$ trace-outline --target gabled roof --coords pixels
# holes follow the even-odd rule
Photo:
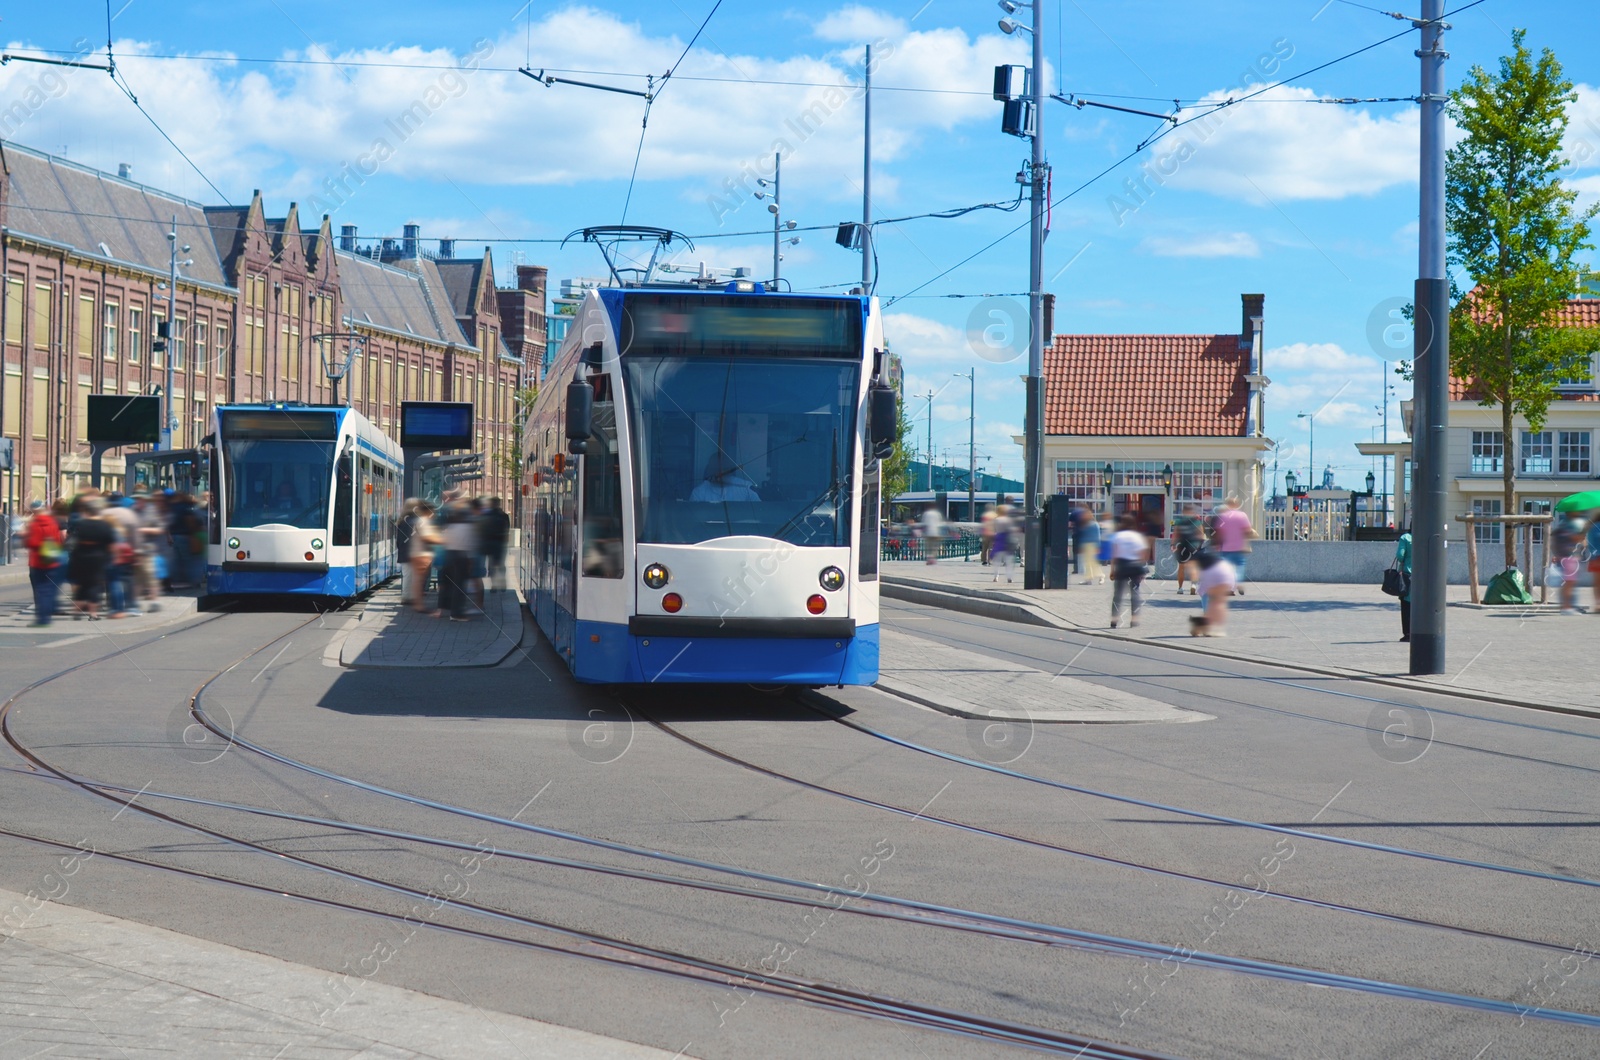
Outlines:
[[[125,263],[165,275],[170,263],[168,233],[176,215],[179,244],[189,244],[193,264],[183,269],[184,277],[219,286],[228,285],[205,211],[200,204],[9,142],[5,145],[6,227],[12,232],[68,247],[87,257]]]
[[[1058,335],[1045,353],[1043,369],[1046,382],[1045,434],[1055,435],[1244,437],[1247,419],[1249,348],[1242,347],[1239,334],[1215,335]]]
[[[397,333],[416,335],[428,341],[443,344],[466,344],[460,327],[453,319],[440,316],[432,302],[445,297],[436,272],[430,278],[426,271],[384,264],[364,255],[338,251],[336,257],[345,318],[355,324],[368,323]],[[428,289],[429,280],[440,287],[436,295],[431,295]]]
[[[211,230],[211,236],[225,270],[230,273],[234,272],[237,259],[243,251],[250,207],[204,207],[204,213]]]
[[[474,313],[475,295],[478,290],[479,279],[483,268],[483,259],[432,259],[448,294],[451,310],[457,319],[470,318]]]
[[[1557,324],[1567,327],[1600,328],[1600,298],[1589,297],[1569,300],[1557,315]],[[1480,401],[1482,396],[1473,379],[1459,379],[1452,375],[1449,381],[1451,401]],[[1557,401],[1592,402],[1600,401],[1600,392],[1590,391],[1558,392]]]

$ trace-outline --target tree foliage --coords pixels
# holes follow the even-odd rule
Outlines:
[[[1451,93],[1449,113],[1464,136],[1448,153],[1446,193],[1450,264],[1472,280],[1472,289],[1454,304],[1450,324],[1451,374],[1474,382],[1483,406],[1498,406],[1502,412],[1504,513],[1514,513],[1516,417],[1520,415],[1534,432],[1542,429],[1559,380],[1589,373],[1588,362],[1600,341],[1596,330],[1561,326],[1560,313],[1579,288],[1584,270],[1577,257],[1588,246],[1595,209],[1575,210],[1576,192],[1561,184],[1562,139],[1568,125],[1567,106],[1577,98],[1554,53],[1545,48],[1535,62],[1520,29],[1513,34],[1513,54],[1502,57],[1496,74],[1474,66],[1463,84]],[[1504,535],[1508,566],[1514,563],[1512,535]]]
[[[911,483],[911,448],[907,443],[912,426],[906,410],[906,405],[903,396],[898,403],[898,416],[895,445],[891,454],[880,463],[882,476],[881,493],[885,503],[910,489]]]

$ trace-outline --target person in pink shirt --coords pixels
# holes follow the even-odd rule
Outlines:
[[[1236,582],[1233,593],[1242,595],[1246,563],[1250,547],[1249,542],[1256,534],[1246,513],[1241,510],[1241,502],[1237,495],[1229,494],[1223,509],[1214,516],[1212,533],[1217,549],[1235,570]]]

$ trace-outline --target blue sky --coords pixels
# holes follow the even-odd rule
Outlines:
[[[139,100],[229,201],[242,202],[259,186],[276,215],[292,200],[374,237],[417,221],[425,238],[456,237],[459,254],[491,244],[504,283],[517,260],[548,265],[553,279],[603,271],[593,251],[550,243],[580,226],[620,221],[640,132],[642,99],[563,85],[548,88],[515,72],[522,65],[634,89],[673,66],[712,3],[598,4],[237,2],[229,5],[112,0],[117,64]],[[1217,115],[1210,133],[1189,125],[1055,207],[1045,263],[1059,332],[1225,332],[1238,327],[1240,292],[1266,293],[1268,435],[1281,444],[1281,468],[1307,472],[1310,436],[1300,412],[1316,412],[1316,460],[1353,486],[1369,468],[1352,446],[1379,430],[1383,359],[1406,356],[1410,341],[1389,313],[1408,298],[1416,268],[1416,107],[1408,102],[1320,105],[1309,98],[1406,96],[1418,91],[1414,32]],[[863,43],[875,42],[874,193],[878,216],[896,217],[1012,199],[1027,142],[1003,135],[989,85],[994,64],[1027,61],[1028,42],[998,32],[999,8],[984,0],[871,4],[722,4],[653,107],[626,218],[698,236],[680,260],[771,271],[770,214],[746,190],[783,142],[784,217],[798,221],[802,243],[785,249],[784,274],[799,290],[847,284],[860,275],[860,256],[835,246],[828,225],[860,215],[861,103],[856,92]],[[1252,2],[1044,0],[1050,87],[1092,99],[1158,111],[1241,94],[1249,86],[1299,73],[1406,29],[1404,24],[1346,0]],[[904,355],[913,394],[933,389],[934,448],[965,464],[967,392],[953,374],[976,366],[980,464],[1016,476],[1024,363],[981,342],[989,311],[1019,313],[1027,283],[1027,240],[1021,231],[940,278],[942,271],[1025,222],[1025,214],[981,210],[953,220],[914,220],[879,228],[879,283],[893,346]],[[100,72],[64,70],[14,132],[14,140],[108,170],[129,161],[137,179],[211,203],[220,198]],[[1447,80],[1454,86],[1474,63],[1492,67],[1522,26],[1532,47],[1553,46],[1581,93],[1569,139],[1572,181],[1594,202],[1600,184],[1600,32],[1566,3],[1488,0],[1451,18]],[[1058,198],[1115,163],[1160,127],[1147,117],[1051,104],[1044,121]],[[9,49],[105,50],[105,5],[64,0],[9,10],[0,26]],[[0,69],[0,110],[24,96],[50,68],[15,63]],[[1142,184],[1140,164],[1165,159],[1169,176]],[[1390,433],[1410,385],[1396,379]],[[999,303],[943,295],[1006,295]]]

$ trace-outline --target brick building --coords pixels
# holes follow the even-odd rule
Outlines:
[[[175,447],[198,445],[217,403],[275,400],[327,403],[334,393],[326,368],[352,362],[338,394],[386,430],[397,435],[399,401],[464,400],[476,405],[477,448],[486,455],[482,491],[505,494],[515,480],[510,468],[517,388],[535,383],[544,352],[544,269],[523,266],[515,289],[495,290],[492,256],[455,260],[451,240],[441,240],[437,255],[422,249],[415,226],[407,226],[406,237],[363,249],[347,224],[336,241],[327,216],[305,229],[293,203],[281,218],[268,217],[259,191],[242,207],[210,207],[8,142],[0,153],[0,267],[7,285],[0,311],[0,432],[16,444],[15,493],[20,503],[70,494],[88,484],[89,452],[84,432],[86,399],[90,393],[150,394],[165,383],[166,356],[171,356]],[[181,261],[174,311],[165,292],[173,227]],[[167,355],[151,350],[156,328],[171,317],[174,322]],[[109,485],[117,484],[122,463],[114,450],[104,464]]]

